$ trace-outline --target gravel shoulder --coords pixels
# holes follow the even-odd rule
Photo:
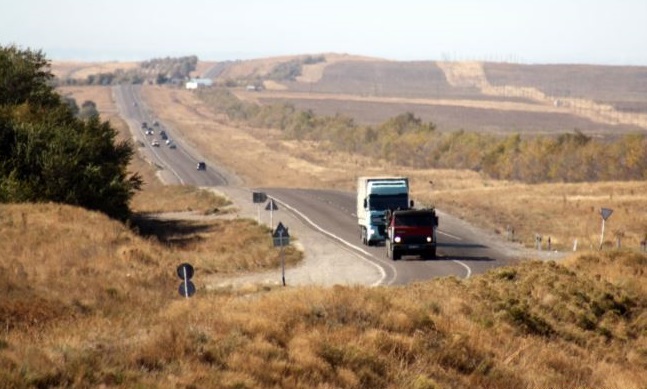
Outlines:
[[[273,229],[279,221],[288,226],[292,244],[304,253],[304,260],[299,266],[285,269],[285,280],[287,286],[318,285],[316,286],[354,285],[375,286],[381,282],[383,275],[381,268],[350,249],[316,231],[284,207],[279,204],[279,210],[273,212]],[[241,288],[262,285],[275,286],[282,285],[282,273],[281,268],[273,271],[250,274],[227,278],[216,276],[207,280],[207,287],[212,289],[227,288]],[[259,220],[259,212],[256,204],[252,203],[252,192],[244,188],[228,187],[212,187],[205,188],[232,201],[237,209],[236,216]],[[260,209],[260,223],[270,226],[270,212]]]

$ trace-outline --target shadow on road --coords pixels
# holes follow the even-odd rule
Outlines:
[[[446,256],[438,256],[435,260],[447,261],[448,260],[458,260],[463,262],[480,261],[484,261],[488,262],[491,261],[495,261],[496,259],[485,256],[454,256],[448,255]]]
[[[439,248],[443,248],[443,247],[447,248],[468,249],[484,249],[488,248],[488,246],[480,244],[472,243],[438,243],[437,246]]]

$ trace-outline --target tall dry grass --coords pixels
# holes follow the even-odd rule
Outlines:
[[[644,280],[645,255],[627,252],[593,253],[570,259],[566,264],[530,262],[514,267],[500,268],[468,280],[446,278],[400,287],[315,287],[260,289],[255,291],[207,290],[201,282],[209,271],[210,260],[257,254],[250,241],[267,236],[267,231],[258,231],[250,221],[214,227],[226,242],[241,241],[231,257],[217,249],[201,252],[199,239],[176,248],[133,234],[128,228],[97,213],[55,204],[1,206],[0,211],[0,284],[5,298],[0,299],[0,381],[6,387],[143,387],[301,388],[324,387],[357,388],[518,388],[574,387],[643,388],[647,378],[647,298]],[[197,294],[188,300],[179,296],[175,267],[182,261],[195,262]]]
[[[0,205],[0,287],[5,298],[0,299],[0,381],[6,387],[131,387],[314,388],[460,388],[473,387],[504,388],[591,387],[641,389],[647,381],[647,298],[644,279],[645,255],[626,251],[592,252],[570,259],[563,264],[530,262],[514,267],[500,268],[468,280],[447,278],[401,287],[377,288],[353,287],[260,289],[251,293],[223,290],[207,291],[201,281],[202,274],[231,271],[231,262],[242,256],[257,260],[260,241],[270,232],[247,220],[200,220],[148,219],[140,235],[100,214],[61,205]],[[432,178],[439,191],[498,190],[497,197],[512,189],[505,183],[492,184],[468,173],[447,173],[443,181],[439,172],[417,172],[414,181],[416,194],[428,190],[421,184]],[[198,293],[188,301],[178,296],[175,267],[184,260],[195,263]]]

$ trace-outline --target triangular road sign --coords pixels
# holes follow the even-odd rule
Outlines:
[[[265,208],[265,210],[271,211],[275,211],[278,210],[278,207],[273,199],[270,198],[270,199]]]
[[[280,222],[279,222],[274,232],[273,233],[273,237],[289,237],[288,229]]]
[[[603,219],[604,220],[606,221],[611,215],[613,212],[613,210],[611,209],[605,208],[601,208],[601,210],[600,212]]]

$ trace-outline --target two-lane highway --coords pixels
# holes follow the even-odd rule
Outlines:
[[[383,285],[402,284],[445,276],[455,276],[461,278],[484,272],[493,267],[511,264],[517,260],[495,243],[492,238],[462,221],[440,212],[438,256],[437,260],[423,260],[413,257],[405,257],[397,262],[386,258],[384,247],[368,247],[361,244],[356,215],[355,193],[327,190],[272,188],[256,189],[265,192],[313,229],[322,235],[322,239],[333,239],[346,249],[351,249],[383,270],[384,276]],[[238,179],[214,161],[199,155],[186,139],[180,139],[179,132],[161,123],[159,128],[164,129],[177,145],[176,149],[168,148],[159,137],[157,128],[154,136],[146,135],[140,124],[145,121],[150,125],[158,119],[147,107],[139,94],[139,88],[135,86],[119,86],[114,89],[115,98],[121,114],[128,123],[135,139],[143,145],[138,150],[158,166],[165,182],[201,186],[234,186]],[[196,163],[201,160],[207,162],[207,171],[196,171]],[[151,147],[153,136],[160,141],[160,147]]]
[[[115,87],[113,91],[115,100],[122,116],[128,124],[141,153],[150,161],[159,167],[165,183],[199,186],[217,186],[229,184],[231,175],[220,167],[211,163],[197,152],[188,142],[180,137],[178,132],[160,122],[142,99],[137,86],[125,85]],[[161,129],[165,131],[170,139],[175,143],[176,148],[170,148],[160,136]],[[154,135],[146,135],[145,130],[142,125],[145,121],[154,131]],[[197,163],[201,161],[207,161],[207,169],[203,171],[197,171]],[[159,147],[152,146],[153,139],[159,141]],[[155,121],[159,122],[159,126],[152,126]]]
[[[382,246],[364,246],[361,242],[356,213],[356,193],[326,190],[317,190],[265,188],[259,189],[278,201],[298,210],[304,220],[314,221],[323,234],[338,240],[346,246],[352,246],[356,250],[380,265],[386,273],[384,284],[400,284],[429,279],[435,277],[452,276],[466,278],[473,274],[482,273],[493,267],[510,264],[516,261],[482,239],[488,239],[473,228],[468,228],[465,223],[444,213],[440,213],[440,223],[438,235],[438,258],[434,260],[423,260],[417,257],[405,257],[397,262],[386,258],[386,249]]]

